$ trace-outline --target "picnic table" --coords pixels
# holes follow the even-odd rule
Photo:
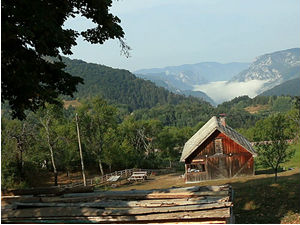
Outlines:
[[[147,171],[141,171],[137,172],[133,172],[133,174],[127,179],[130,181],[144,180],[147,179]]]
[[[111,176],[107,181],[111,182],[115,182],[119,180],[120,176]]]

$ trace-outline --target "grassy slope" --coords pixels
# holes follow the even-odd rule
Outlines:
[[[300,168],[300,143],[296,143],[298,144],[292,145],[288,148],[293,149],[295,149],[295,154],[294,156],[290,161],[283,164],[282,167],[290,168],[291,167],[295,167]]]
[[[135,189],[139,190],[188,186],[201,185],[220,185],[228,183],[232,185],[234,192],[234,204],[233,211],[236,219],[236,223],[245,224],[252,223],[292,223],[299,224],[300,222],[300,169],[300,143],[290,146],[290,148],[295,148],[296,150],[295,156],[288,162],[282,165],[287,168],[296,167],[296,169],[279,173],[278,182],[274,184],[274,174],[262,174],[253,176],[219,180],[207,181],[196,184],[185,184],[180,176],[180,173],[175,174],[163,175],[151,178],[149,181],[127,185],[114,189],[115,190],[126,190]]]
[[[233,208],[236,219],[236,223],[300,223],[300,208],[299,204],[300,200],[300,179],[299,168],[297,173],[293,173],[290,171],[284,173],[291,175],[281,177],[275,185],[273,177],[267,177],[259,179],[254,179],[243,182],[244,181],[233,183],[232,186],[235,191],[234,208]]]

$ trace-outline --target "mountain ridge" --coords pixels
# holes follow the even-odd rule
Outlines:
[[[288,49],[269,53],[256,57],[254,61],[250,65],[248,69],[242,71],[231,79],[229,82],[245,82],[253,80],[261,80],[266,82],[260,90],[259,89],[259,94],[280,84],[288,80],[300,77],[300,48],[292,48]]]
[[[205,100],[210,102],[215,105],[214,101],[205,92],[201,91],[194,91],[194,84],[206,84],[210,82],[221,80],[228,80],[239,72],[248,67],[249,63],[229,62],[231,63],[205,62],[201,62],[194,64],[185,64],[177,66],[169,66],[161,68],[157,68],[143,69],[135,71],[136,76],[153,82],[160,86],[164,87],[173,92],[186,94],[191,95],[197,97],[202,96]]]

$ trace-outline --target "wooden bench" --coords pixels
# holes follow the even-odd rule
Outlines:
[[[130,181],[144,180],[147,179],[147,171],[141,171],[137,172],[133,172],[133,173],[130,178],[127,179]]]

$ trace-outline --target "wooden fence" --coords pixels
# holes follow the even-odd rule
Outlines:
[[[119,171],[111,172],[113,173],[106,174],[102,176],[97,176],[86,180],[86,182],[88,186],[91,185],[91,186],[101,184],[108,182],[108,179],[113,176],[120,176],[120,178],[125,179],[130,177],[133,173],[133,172],[142,171],[147,171],[148,176],[149,175],[153,173],[157,173],[155,174],[162,173],[172,172],[172,169],[147,169],[134,168],[130,169],[127,169]],[[81,186],[83,186],[83,181],[79,182],[64,185],[60,185],[60,187],[69,188]]]
[[[102,184],[106,182],[107,182],[108,179],[113,176],[121,176],[119,177],[125,179],[129,177],[134,173],[132,172],[140,171],[142,170],[137,168],[133,168],[131,169],[127,169],[119,171],[111,172],[113,173],[106,174],[102,176],[97,176],[93,178],[87,179],[86,181],[87,185],[91,185]],[[74,183],[63,185],[60,186],[67,187],[72,187],[83,186],[83,182],[77,182],[75,183]]]

